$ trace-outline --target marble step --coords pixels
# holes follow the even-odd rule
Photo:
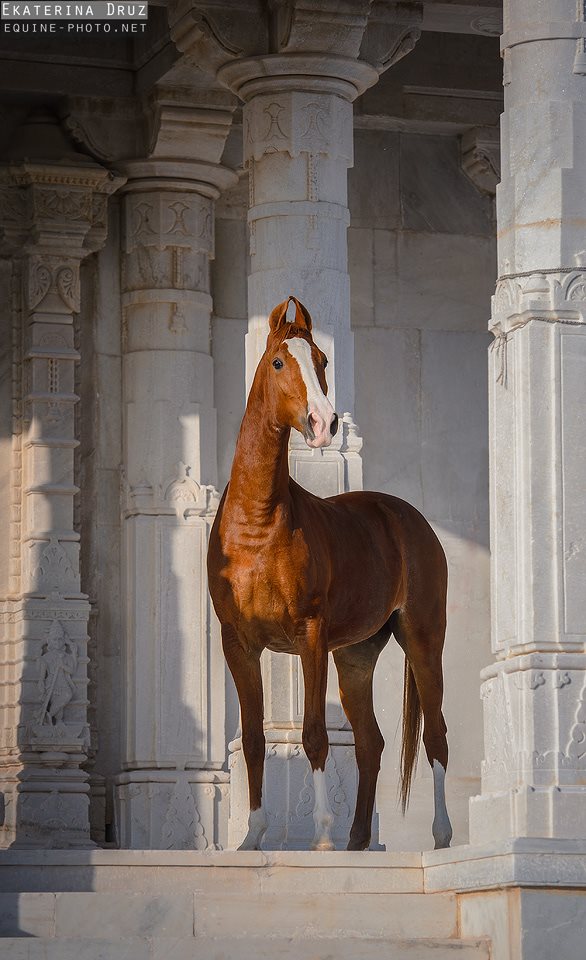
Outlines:
[[[0,939],[0,960],[278,960],[375,960],[490,960],[489,942],[483,940],[471,941],[423,939],[414,940],[298,939],[277,939],[253,940],[193,938],[170,939],[57,939],[21,937]]]
[[[117,938],[187,939],[194,936],[212,940],[219,938],[370,938],[374,939],[453,938],[457,935],[457,902],[454,894],[325,892],[284,891],[261,894],[248,890],[245,883],[235,888],[218,888],[216,876],[210,875],[210,884],[194,891],[128,892],[119,891],[0,894],[0,937],[22,937],[104,940]]]

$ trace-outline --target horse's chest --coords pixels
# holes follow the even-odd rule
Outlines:
[[[307,576],[299,574],[299,566],[293,562],[294,550],[271,548],[242,552],[228,565],[234,611],[234,618],[244,632],[249,629],[268,646],[275,650],[280,643],[285,650],[292,636],[293,624],[301,614],[304,607],[307,591]]]

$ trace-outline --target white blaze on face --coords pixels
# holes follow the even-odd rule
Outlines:
[[[307,394],[308,416],[315,436],[314,440],[305,439],[309,446],[314,447],[329,446],[332,439],[330,428],[335,411],[321,388],[313,362],[310,345],[305,339],[298,337],[285,340],[285,345],[288,349],[290,354],[298,363]]]

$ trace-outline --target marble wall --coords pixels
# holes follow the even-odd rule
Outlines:
[[[488,484],[487,320],[496,272],[496,240],[491,197],[481,194],[461,171],[459,138],[360,130],[355,135],[356,166],[350,173],[351,222],[349,248],[356,358],[356,418],[363,436],[364,487],[398,495],[417,506],[433,525],[445,548],[449,565],[448,627],[444,657],[445,711],[451,755],[447,789],[454,826],[454,843],[467,841],[468,797],[478,789],[482,751],[482,718],[478,677],[490,651]],[[433,811],[431,774],[424,756],[415,781],[410,808],[404,821],[397,806],[403,654],[392,641],[378,664],[375,687],[378,716],[387,743],[378,793],[381,841],[390,849],[428,848]]]

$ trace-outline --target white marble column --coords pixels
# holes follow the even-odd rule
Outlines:
[[[517,836],[567,838],[586,836],[586,418],[586,164],[586,69],[584,8],[572,0],[506,0],[503,38],[505,107],[502,123],[502,182],[497,191],[499,278],[493,302],[491,328],[496,338],[490,361],[490,407],[493,664],[483,672],[482,692],[485,720],[485,757],[482,767],[482,795],[471,800],[471,841],[478,842]]]
[[[74,368],[80,357],[74,345],[74,316],[80,309],[80,261],[105,241],[108,195],[123,181],[74,150],[53,118],[43,114],[28,121],[16,134],[12,152],[32,159],[0,166],[0,227],[2,255],[13,259],[13,302],[2,307],[13,312],[13,409],[11,550],[8,593],[0,602],[2,689],[0,772],[6,809],[0,842],[1,846],[89,846],[89,778],[82,768],[89,747],[87,630],[90,607],[80,583],[80,533],[74,523],[74,499],[79,493],[74,472],[74,451],[78,444],[74,411],[78,399],[74,387]]]
[[[125,492],[124,519],[126,649],[124,761],[117,788],[121,846],[137,848],[207,849],[225,843],[222,825],[227,819],[224,714],[224,663],[216,621],[212,613],[205,572],[208,536],[218,502],[215,412],[213,408],[213,369],[210,345],[209,261],[213,254],[214,201],[220,189],[236,181],[235,174],[218,164],[232,112],[173,107],[165,108],[153,158],[127,165],[122,262]],[[169,143],[181,131],[183,160],[170,157],[181,145]]]
[[[354,405],[354,358],[347,259],[347,172],[353,161],[353,100],[377,81],[380,73],[412,48],[417,38],[417,7],[410,8],[402,19],[390,6],[385,20],[368,25],[369,4],[358,4],[350,18],[345,11],[322,10],[319,21],[301,4],[292,4],[288,15],[271,23],[277,54],[233,60],[220,68],[217,78],[243,100],[243,151],[249,179],[250,269],[248,288],[249,327],[246,342],[246,374],[249,387],[266,341],[268,315],[274,306],[292,293],[304,303],[313,317],[315,339],[330,359],[327,372],[331,400],[341,419],[341,428],[330,448],[323,451],[310,450],[296,433],[291,438],[290,469],[297,482],[323,497],[362,487],[361,439],[352,417]],[[264,660],[265,718],[267,745],[264,794],[269,824],[264,841],[265,847],[305,848],[313,837],[313,789],[309,767],[301,746],[303,684],[297,659],[266,653]],[[327,767],[328,790],[335,817],[333,840],[340,846],[346,844],[355,807],[356,773],[352,732],[339,704],[335,671],[330,664],[327,716],[330,751]],[[230,844],[237,843],[246,833],[247,788],[240,739],[231,744],[231,791]]]

